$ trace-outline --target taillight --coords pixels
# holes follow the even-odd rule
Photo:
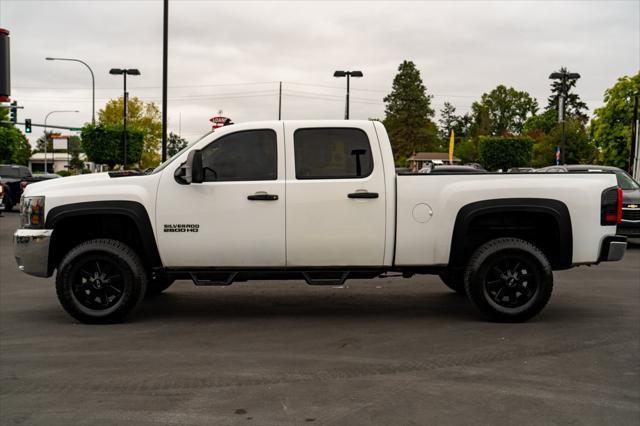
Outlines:
[[[619,186],[617,189],[618,202],[617,203],[617,224],[619,224],[622,222],[623,212],[622,207],[623,209],[623,191]]]
[[[622,215],[623,193],[621,188],[616,186],[604,190],[601,197],[601,225],[606,226],[613,226],[619,224],[622,219]]]

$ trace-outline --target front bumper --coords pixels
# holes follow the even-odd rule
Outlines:
[[[626,250],[627,244],[627,239],[625,236],[617,235],[615,236],[609,236],[604,238],[601,245],[600,254],[598,262],[609,261],[618,261],[623,259]]]
[[[640,221],[629,221],[623,219],[621,223],[617,226],[617,234],[633,238],[640,238]]]
[[[49,248],[51,237],[53,230],[19,229],[14,233],[13,243],[14,245],[14,253],[19,269],[28,274],[40,277],[49,277],[48,268]]]

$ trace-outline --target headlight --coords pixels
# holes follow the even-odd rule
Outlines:
[[[37,197],[21,197],[20,211],[22,227],[32,229],[40,229],[44,228],[44,218],[45,196],[39,196]]]

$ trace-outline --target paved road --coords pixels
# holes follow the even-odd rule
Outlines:
[[[6,213],[0,220],[0,425],[306,425],[517,425],[579,424],[584,425],[639,425],[640,415],[640,249],[630,250],[623,262],[556,273],[556,289],[547,309],[527,324],[493,324],[479,320],[465,299],[454,295],[434,277],[350,281],[345,288],[310,287],[300,282],[257,282],[237,284],[227,288],[198,288],[187,282],[179,282],[155,301],[144,303],[130,323],[105,326],[85,326],[69,318],[57,304],[52,280],[35,279],[17,271],[12,258],[10,235],[19,222],[16,214]]]

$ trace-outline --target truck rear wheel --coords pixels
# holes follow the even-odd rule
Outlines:
[[[545,307],[551,295],[553,286],[553,277],[550,263],[542,251],[529,242],[514,238],[500,238],[488,242],[477,249],[470,259],[465,276],[465,290],[470,300],[481,313],[491,320],[503,322],[524,322],[537,314]]]
[[[109,239],[96,239],[82,243],[71,250],[60,263],[56,279],[56,287],[58,298],[63,307],[71,316],[84,323],[112,323],[121,321],[135,309],[145,294],[147,283],[146,271],[139,256],[128,246],[118,241]]]

